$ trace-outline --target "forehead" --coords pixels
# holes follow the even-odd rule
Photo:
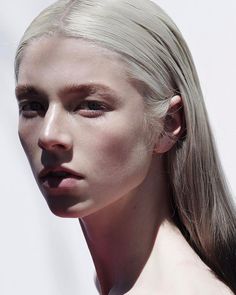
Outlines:
[[[53,56],[56,58],[62,54],[69,54],[72,56],[78,56],[78,52],[80,53],[85,52],[88,54],[92,54],[96,57],[97,56],[103,57],[108,59],[112,59],[116,58],[118,60],[122,62],[121,55],[113,51],[99,45],[92,41],[81,38],[65,37],[60,35],[46,36],[47,35],[31,40],[24,50],[23,58],[26,54],[28,57],[36,54],[40,60],[43,56],[44,59],[50,56],[49,52],[53,52]],[[46,51],[47,55],[45,56]]]
[[[78,82],[82,77],[90,80],[101,78],[109,77],[114,80],[122,77],[126,77],[126,67],[124,62],[119,54],[90,42],[81,39],[53,36],[55,37],[44,37],[31,41],[28,46],[24,49],[23,55],[19,69],[19,83],[39,81],[39,74],[50,77],[57,76],[57,78],[75,80],[70,82]]]
[[[140,91],[128,73],[128,67],[118,53],[112,51],[82,39],[58,37],[44,37],[34,40],[25,48],[19,70],[18,82],[17,88],[24,91],[25,86],[29,89],[38,89],[48,97],[57,97],[61,90],[65,88],[76,85],[77,90],[84,89],[84,86],[99,85],[99,91],[106,92],[109,88],[109,93],[113,93],[115,96],[134,103],[143,105],[143,95],[140,95]]]

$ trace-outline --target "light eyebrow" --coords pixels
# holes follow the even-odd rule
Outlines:
[[[31,85],[25,84],[19,85],[17,85],[15,89],[15,94],[17,99],[20,100],[27,97],[43,97],[43,98],[47,97],[47,96],[44,91],[41,90]]]

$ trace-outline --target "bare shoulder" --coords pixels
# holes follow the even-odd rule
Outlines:
[[[126,293],[128,295],[234,295],[230,289],[227,286],[214,276],[208,268],[202,268],[192,263],[185,263],[178,266],[174,271],[169,273],[169,277],[165,279],[162,283],[155,286],[155,287],[148,284],[140,285]]]
[[[203,295],[201,294],[208,295],[234,295],[230,289],[214,275],[210,269],[206,267],[202,267],[191,263],[185,263],[180,265],[175,269],[176,275],[171,287],[171,289],[168,295]]]

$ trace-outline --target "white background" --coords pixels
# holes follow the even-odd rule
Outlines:
[[[1,157],[0,182],[1,189],[0,240],[0,295],[70,295],[81,294],[90,295],[97,294],[93,284],[93,269],[92,262],[81,233],[78,220],[74,219],[61,219],[51,214],[36,186],[26,159],[20,146],[17,135],[17,108],[14,95],[13,59],[17,44],[24,31],[30,22],[41,10],[54,1],[46,0],[37,1],[30,0],[2,1],[0,5],[0,81],[1,85],[0,122],[0,153]],[[235,122],[236,94],[236,20],[235,16],[236,6],[236,0],[177,0],[158,0],[157,3],[164,8],[175,21],[185,37],[192,53],[200,78],[211,122],[218,146],[221,159],[230,185],[235,197],[236,187],[235,179],[236,149],[236,126]]]

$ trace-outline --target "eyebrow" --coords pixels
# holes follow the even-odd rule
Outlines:
[[[45,98],[47,96],[45,92],[41,90],[36,87],[26,84],[24,85],[17,85],[15,91],[16,98],[19,100],[29,96],[32,97],[36,97],[41,96]]]
[[[102,97],[112,99],[110,100],[115,101],[117,102],[121,100],[121,98],[117,93],[117,92],[108,86],[104,85],[105,84],[93,83],[88,83],[84,84],[70,84],[65,86],[58,91],[57,95],[62,98],[63,97],[70,95],[77,95],[78,99],[81,99],[94,94],[96,93]],[[19,100],[26,97],[47,97],[46,92],[32,85],[28,85],[26,84],[24,85],[17,85],[15,91],[16,96],[18,100]]]
[[[98,94],[100,96],[104,98],[106,98],[114,102],[118,102],[121,101],[121,97],[117,94],[117,92],[108,86],[104,85],[105,84],[93,83],[88,83],[86,84],[82,84],[76,85],[78,84],[67,85],[61,89],[59,90],[58,95],[60,97],[64,97],[68,95],[77,95],[78,99],[81,99],[94,94]]]

